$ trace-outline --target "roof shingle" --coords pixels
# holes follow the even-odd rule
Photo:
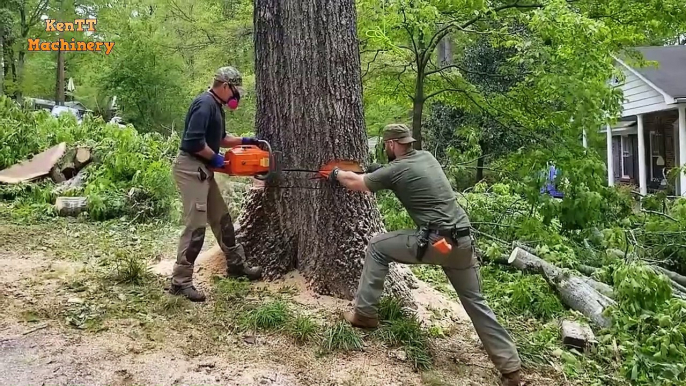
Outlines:
[[[686,98],[686,46],[681,45],[679,46],[663,46],[637,47],[636,50],[640,52],[647,61],[655,61],[659,63],[656,67],[652,65],[645,67],[632,68],[646,78],[656,86],[674,98]]]

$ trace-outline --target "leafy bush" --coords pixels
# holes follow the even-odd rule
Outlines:
[[[92,148],[94,159],[93,164],[86,167],[86,181],[84,186],[67,193],[69,195],[84,195],[89,199],[89,217],[98,221],[123,216],[130,216],[136,219],[167,217],[173,208],[176,197],[176,190],[171,174],[171,163],[178,146],[178,136],[164,137],[157,133],[140,134],[131,126],[124,128],[103,122],[101,118],[86,117],[80,125],[74,118],[66,113],[55,119],[46,111],[31,111],[20,107],[8,98],[0,96],[0,169],[4,169],[62,142],[66,142],[68,146],[86,145]],[[55,197],[49,184],[25,184],[0,187],[0,196],[4,199],[18,199],[27,200],[34,204],[53,204]]]

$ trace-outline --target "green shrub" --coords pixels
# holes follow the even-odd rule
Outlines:
[[[46,110],[32,111],[22,108],[8,98],[0,95],[0,169],[4,169],[62,142],[66,142],[68,147],[83,145],[92,147],[94,162],[85,168],[85,186],[69,193],[69,195],[85,195],[88,199],[90,217],[95,220],[104,220],[128,215],[137,220],[166,217],[172,214],[177,196],[176,189],[171,173],[171,163],[178,147],[178,136],[164,137],[157,133],[139,134],[131,125],[124,128],[111,124],[107,124],[100,118],[85,117],[79,125],[73,116],[64,113],[58,118],[52,117]],[[1,186],[0,199],[26,200],[36,204],[53,204],[55,199],[50,182],[40,185],[30,184]]]

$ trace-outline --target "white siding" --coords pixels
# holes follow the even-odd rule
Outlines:
[[[624,97],[623,110],[623,116],[629,116],[652,111],[664,110],[666,101],[663,95],[648,84],[629,71],[624,68],[624,73],[626,78],[624,82],[620,87],[622,89]]]

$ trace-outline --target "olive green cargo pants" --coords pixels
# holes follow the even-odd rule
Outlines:
[[[233,223],[226,204],[222,196],[212,171],[198,159],[184,152],[180,152],[173,165],[173,175],[182,198],[185,228],[180,238],[177,251],[177,260],[174,266],[172,276],[172,285],[184,288],[191,286],[194,263],[204,244],[206,226],[208,222],[214,235],[226,257],[228,265],[241,265],[244,260],[244,252],[241,245],[236,245]]]
[[[366,317],[377,317],[378,303],[382,294],[384,282],[388,272],[390,262],[409,264],[423,264],[440,265],[448,277],[484,346],[486,351],[497,369],[504,374],[519,370],[521,365],[517,350],[510,336],[497,320],[493,312],[486,303],[481,293],[478,265],[471,237],[467,236],[457,240],[457,245],[451,243],[453,249],[447,254],[442,254],[430,245],[441,238],[440,236],[432,235],[422,261],[416,259],[417,241],[417,233],[413,230],[401,230],[378,235],[371,240],[366,251],[366,257],[355,301],[356,312]]]

